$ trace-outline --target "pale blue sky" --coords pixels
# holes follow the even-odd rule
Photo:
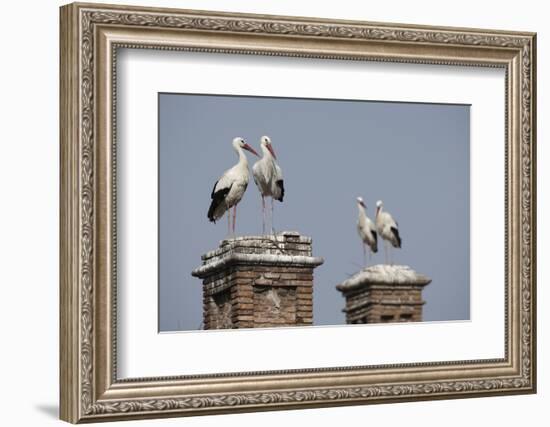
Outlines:
[[[395,263],[406,264],[434,280],[424,291],[424,320],[465,320],[470,318],[469,249],[470,242],[469,163],[470,108],[466,105],[433,104],[174,94],[159,94],[159,223],[160,331],[199,329],[202,318],[201,280],[191,276],[191,271],[201,263],[200,255],[216,247],[226,235],[227,222],[209,223],[206,216],[213,184],[223,172],[238,161],[230,143],[235,136],[241,136],[259,151],[259,138],[265,134],[270,136],[285,177],[285,200],[275,205],[275,225],[277,230],[294,230],[313,238],[313,254],[324,257],[326,263],[315,270],[314,305],[314,325],[345,324],[343,297],[334,287],[359,269],[363,262],[361,246],[356,230],[357,210],[355,200],[359,194],[366,200],[369,216],[374,217],[376,199],[382,199],[386,208],[399,223],[404,248],[394,251]],[[238,208],[237,234],[261,234],[262,221],[260,196],[252,180]],[[382,244],[370,263],[384,263],[383,248]],[[250,167],[256,159],[249,155]]]

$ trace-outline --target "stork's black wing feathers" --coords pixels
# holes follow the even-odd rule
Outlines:
[[[401,248],[401,239],[399,235],[398,229],[396,227],[392,227],[390,228],[393,234],[396,239],[397,243],[397,246],[393,245],[396,246],[394,247]]]
[[[211,199],[214,199],[215,191],[217,185],[219,181],[220,180],[216,181],[213,187],[211,194]]]
[[[375,230],[371,230],[371,234],[374,240],[374,244],[371,248],[371,249],[373,253],[377,253],[378,248],[377,245],[377,232]]]
[[[212,191],[211,197],[212,199],[207,215],[208,219],[212,222],[216,221],[214,214],[219,205],[223,202],[225,198],[231,189],[231,186],[215,191],[217,181]]]
[[[282,179],[276,181],[276,185],[279,187],[280,191],[280,196],[277,200],[281,202],[283,202],[284,194],[285,193],[284,186],[284,182]]]

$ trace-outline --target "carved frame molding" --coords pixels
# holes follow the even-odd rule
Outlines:
[[[61,282],[61,419],[73,422],[219,413],[228,412],[448,398],[511,393],[532,393],[536,390],[535,289],[536,270],[535,95],[535,34],[529,33],[430,27],[301,18],[85,4],[73,4],[61,7]],[[506,186],[506,355],[505,359],[322,369],[164,378],[147,378],[124,381],[116,380],[116,235],[116,154],[114,138],[116,127],[116,49],[121,47],[181,50],[395,62],[504,67],[507,73]],[[284,385],[290,378],[301,385],[289,388]]]

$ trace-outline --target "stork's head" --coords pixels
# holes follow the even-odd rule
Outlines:
[[[379,199],[376,203],[377,208],[377,212],[375,213],[379,214],[377,213],[382,209],[383,205],[383,202],[380,200]]]
[[[236,149],[241,148],[239,149],[244,149],[250,152],[259,157],[258,153],[249,145],[248,145],[242,137],[238,137],[234,138],[232,143],[234,148]]]
[[[366,205],[363,200],[362,197],[357,197],[357,201],[358,205],[362,206],[365,210],[367,208]]]
[[[261,137],[260,143],[263,151],[265,152],[264,148],[268,150],[271,155],[272,155],[274,159],[276,159],[276,155],[272,146],[270,137],[269,137],[265,135]]]

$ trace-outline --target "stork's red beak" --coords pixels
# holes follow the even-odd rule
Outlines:
[[[277,159],[276,155],[273,149],[271,144],[269,143],[270,144],[266,144],[266,146],[269,151],[275,160]]]
[[[244,149],[251,152],[252,153],[258,157],[259,157],[258,153],[249,145],[246,142],[243,146],[243,150]]]

